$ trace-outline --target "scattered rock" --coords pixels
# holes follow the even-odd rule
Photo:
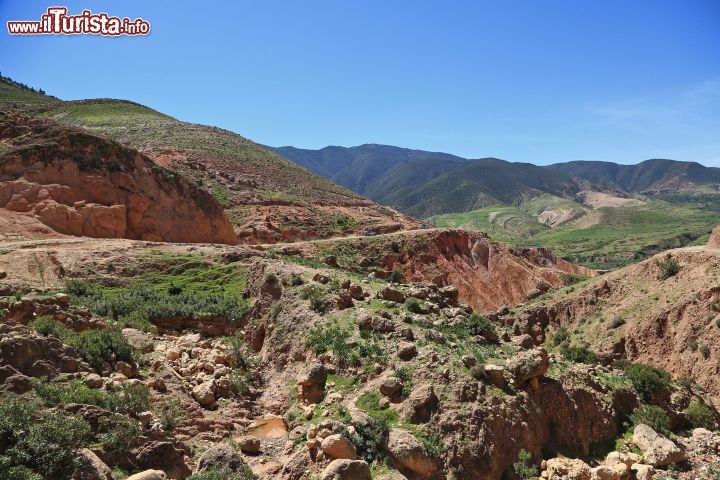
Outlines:
[[[424,478],[430,477],[438,468],[436,460],[428,456],[427,452],[413,434],[405,430],[394,428],[390,430],[387,442],[387,449],[390,456],[401,468],[409,470]]]
[[[193,397],[198,403],[204,407],[210,407],[214,405],[216,400],[210,384],[206,383],[203,383],[193,388],[192,393]]]
[[[398,378],[394,377],[389,377],[383,381],[379,388],[380,393],[392,401],[396,402],[400,399],[402,391],[403,384]]]
[[[253,436],[245,436],[238,440],[239,447],[242,453],[249,454],[255,454],[260,451],[261,443],[259,439]]]
[[[439,400],[434,391],[432,385],[425,385],[417,388],[412,391],[408,400],[409,410],[409,415],[411,423],[425,423],[429,421],[431,416],[438,409]]]
[[[113,480],[110,468],[93,452],[87,448],[78,449],[75,459],[76,468],[70,480]]]
[[[400,303],[404,302],[406,298],[405,294],[401,291],[397,289],[390,287],[386,287],[378,292],[378,297],[384,300],[391,301],[396,303]]]
[[[634,464],[631,468],[633,475],[634,480],[654,480],[655,476],[655,470],[652,465],[641,464]]]
[[[650,427],[641,423],[635,427],[633,435],[633,443],[637,445],[643,452],[645,461],[656,467],[669,465],[673,463],[682,461],[686,458],[684,452],[674,443],[670,440],[656,432]]]
[[[531,382],[532,380],[542,376],[546,373],[549,367],[549,361],[547,353],[542,347],[518,353],[507,361],[507,367],[518,385],[523,385]]]
[[[320,402],[324,396],[328,373],[326,367],[322,364],[315,364],[309,368],[306,374],[299,379],[297,383],[298,387],[298,397],[304,402],[310,404],[315,404]]]
[[[320,447],[326,455],[334,459],[344,459],[355,460],[357,457],[357,453],[354,445],[344,436],[340,434],[334,434],[328,436],[322,440]]]
[[[418,354],[416,344],[408,342],[404,342],[399,345],[398,350],[398,356],[401,360],[408,361],[413,359]]]
[[[130,476],[125,479],[127,480],[167,480],[167,475],[163,471],[150,469]]]
[[[372,480],[369,466],[364,460],[335,459],[326,467],[321,476],[321,480]]]
[[[199,460],[196,472],[200,472],[213,469],[221,470],[236,471],[242,467],[245,463],[240,455],[228,444],[223,443],[214,445],[203,453]]]
[[[559,458],[554,458],[547,460],[546,466],[547,478],[549,480],[591,480],[591,469],[586,463],[579,459]]]
[[[506,385],[505,372],[504,367],[492,364],[485,364],[484,370],[485,376],[489,383],[498,387],[502,388]]]

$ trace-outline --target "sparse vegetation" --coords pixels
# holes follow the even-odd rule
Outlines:
[[[597,362],[597,354],[584,347],[570,346],[562,349],[562,355],[566,360],[578,363],[592,364]]]
[[[304,288],[301,294],[301,298],[309,301],[311,308],[315,311],[319,313],[325,313],[328,307],[324,292],[322,288],[316,285],[309,285]]]
[[[693,400],[690,404],[683,412],[686,419],[692,428],[704,428],[710,430],[714,430],[717,425],[715,415],[712,409],[707,405],[696,400]]]
[[[539,473],[539,469],[533,462],[531,454],[526,449],[521,449],[517,457],[517,461],[513,465],[514,472],[523,480],[529,480],[538,477]]]
[[[658,278],[660,280],[665,280],[674,276],[678,274],[680,270],[680,266],[678,261],[672,255],[668,253],[663,260],[657,261],[656,263],[659,269]]]
[[[645,424],[652,428],[658,432],[666,434],[670,432],[670,420],[666,412],[662,408],[652,405],[640,405],[630,416],[633,425]]]
[[[236,471],[229,471],[217,469],[212,469],[192,474],[187,480],[255,480],[258,478],[253,473],[249,466],[244,464]]]
[[[668,372],[653,366],[637,363],[631,363],[625,367],[625,375],[633,385],[635,389],[644,401],[651,401],[658,392],[670,386],[671,378]]]
[[[341,327],[337,322],[334,321],[325,325],[318,325],[310,328],[306,341],[306,345],[317,355],[330,351],[342,362],[348,362],[351,357],[351,350],[347,343],[351,335],[349,330]]]
[[[163,430],[167,432],[172,432],[177,426],[182,419],[183,415],[180,409],[180,403],[179,399],[174,399],[170,400],[167,400],[160,403],[155,410],[158,419]]]

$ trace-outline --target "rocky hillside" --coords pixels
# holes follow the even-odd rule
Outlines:
[[[56,233],[78,236],[137,239],[173,242],[208,242],[234,244],[236,239],[228,218],[213,197],[173,172],[158,166],[145,156],[106,139],[81,130],[17,114],[6,113],[0,115],[0,207],[11,212],[19,212],[43,224]]]
[[[593,270],[571,264],[543,248],[519,248],[493,241],[485,234],[473,231],[432,229],[404,234],[369,238],[316,242],[281,249],[280,252],[300,252],[308,258],[333,265],[353,272],[373,275],[379,278],[433,283],[441,287],[452,286],[458,289],[460,299],[481,313],[494,312],[502,307],[519,305],[550,290],[595,274]]]
[[[713,394],[720,395],[720,342],[720,288],[718,281],[720,266],[719,233],[717,228],[708,245],[672,250],[637,264],[558,292],[550,299],[519,309],[512,317],[520,330],[533,335],[537,343],[541,343],[562,329],[570,333],[571,343],[588,347],[607,359],[626,359],[657,365],[677,376],[688,375]]]
[[[393,231],[417,225],[413,220],[326,180],[239,135],[219,128],[182,122],[136,103],[120,100],[102,99],[75,101],[64,101],[24,89],[6,79],[0,79],[0,110],[20,111],[30,115],[40,116],[85,129],[140,151],[160,165],[174,171],[212,195],[220,203],[234,227],[238,240],[243,243],[273,243],[352,234],[370,228],[380,231]]]
[[[683,381],[673,382],[661,372],[639,377],[630,364],[613,366],[548,346],[537,346],[534,328],[523,334],[507,308],[484,317],[460,300],[458,288],[384,277],[380,269],[367,274],[341,267],[342,256],[320,263],[291,250],[261,251],[222,245],[177,245],[121,240],[69,239],[65,240],[6,243],[0,261],[2,276],[0,371],[1,379],[0,470],[24,478],[235,479],[409,480],[432,479],[489,480],[543,478],[547,479],[640,478],[715,478],[720,460],[720,435],[713,433],[717,416],[707,395]],[[412,244],[415,249],[428,240],[445,247],[445,256],[470,261],[447,240],[448,232],[429,233],[427,239]],[[406,271],[431,259],[407,256]],[[525,264],[540,251],[511,261]],[[491,245],[499,257],[512,254]]]

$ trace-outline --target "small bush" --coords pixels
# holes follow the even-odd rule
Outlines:
[[[442,438],[434,432],[427,430],[420,430],[416,435],[422,446],[424,451],[430,456],[436,458],[441,458],[446,448]]]
[[[688,349],[692,352],[693,352],[697,351],[698,347],[698,345],[696,341],[694,340],[690,340],[688,344]]]
[[[351,350],[347,342],[351,335],[350,331],[339,326],[336,321],[324,326],[322,325],[315,326],[310,329],[306,340],[306,344],[314,353],[319,355],[330,351],[342,362],[347,362],[350,358],[351,354]]]
[[[695,379],[691,375],[685,374],[677,378],[676,382],[678,386],[687,390],[691,391],[695,385]]]
[[[388,278],[388,281],[394,283],[401,283],[404,279],[404,274],[402,270],[400,269],[394,269],[390,274]]]
[[[708,358],[710,353],[710,349],[708,345],[702,344],[704,345],[700,345],[699,350],[702,355],[706,358]]]
[[[120,406],[118,409],[121,413],[125,413],[135,415],[150,409],[150,389],[144,384],[139,383],[137,384],[123,384],[115,394],[117,395]]]
[[[532,456],[526,449],[521,449],[517,457],[517,461],[513,465],[514,472],[523,480],[528,480],[539,476],[539,469],[533,462]]]
[[[271,272],[270,272],[265,275],[265,283],[269,285],[275,285],[278,283],[278,279],[277,275]]]
[[[486,332],[496,333],[496,328],[494,324],[486,317],[476,313],[472,313],[468,319],[467,324],[468,330],[470,334],[476,336],[481,335]]]
[[[625,371],[625,376],[633,385],[635,389],[644,401],[651,401],[658,392],[669,387],[671,380],[670,374],[664,370],[648,365],[637,363],[626,366]]]
[[[125,338],[119,331],[111,330],[93,330],[83,331],[66,338],[65,342],[76,349],[83,359],[96,369],[102,368],[104,362],[124,361],[130,363],[134,362],[131,347]]]
[[[678,262],[672,255],[668,253],[664,259],[656,263],[660,270],[658,276],[658,280],[665,280],[678,274],[681,268]]]
[[[571,346],[563,349],[562,354],[565,359],[569,361],[579,363],[592,364],[597,362],[597,354],[584,347]]]
[[[0,477],[4,480],[42,480],[42,477],[23,466],[15,464],[12,458],[0,455]]]
[[[36,402],[29,401],[24,398],[11,398],[0,399],[0,452],[4,451],[18,441],[18,437],[23,435],[27,427],[31,424],[31,420],[39,407]]]
[[[72,381],[64,383],[55,383],[38,379],[33,382],[34,390],[38,397],[48,406],[73,403],[97,406],[114,412],[135,415],[150,408],[150,397],[149,388],[143,384],[122,384],[118,390],[112,391],[91,388],[79,381]]]
[[[299,286],[304,284],[304,280],[303,280],[302,276],[296,273],[291,273],[290,277],[284,280],[285,287],[286,286]]]
[[[47,478],[68,478],[74,470],[75,450],[86,445],[89,437],[90,427],[88,423],[80,417],[63,415],[55,412],[45,412],[36,420],[25,427],[25,434],[19,437],[16,444],[9,451],[10,456],[16,459],[18,463],[26,466]]]
[[[62,322],[56,320],[49,316],[41,316],[29,323],[28,326],[41,335],[51,335],[61,339],[66,338],[72,334],[72,331],[65,326]]]
[[[714,430],[716,427],[716,419],[713,411],[709,406],[698,401],[692,401],[688,407],[683,411],[686,419],[692,428],[704,428],[710,430]]]
[[[478,381],[481,381],[485,379],[484,365],[475,365],[470,368],[470,373],[473,378]]]
[[[389,427],[381,418],[370,416],[367,422],[357,425],[355,433],[349,437],[356,449],[359,457],[370,464],[377,459],[385,458],[384,448],[389,432]]]
[[[611,323],[611,328],[618,328],[626,323],[624,319],[619,316],[615,316],[617,317],[614,317]]]
[[[309,301],[311,308],[315,311],[319,313],[324,313],[327,309],[327,302],[325,301],[324,294],[323,290],[319,286],[315,285],[309,285],[302,290],[301,298]]]
[[[159,404],[155,411],[161,426],[165,432],[171,432],[176,428],[183,416],[182,412],[180,410],[180,402],[178,398],[174,400],[168,400]]]
[[[98,436],[98,440],[102,446],[104,451],[114,455],[123,456],[130,452],[135,440],[142,432],[137,421],[122,415],[116,414],[111,417],[101,419],[99,426],[101,432]]]
[[[398,418],[397,412],[391,409],[381,409],[379,402],[381,397],[379,393],[375,392],[366,392],[357,399],[355,403],[358,408],[373,417],[380,421],[384,424],[390,426],[396,423]]]
[[[570,342],[570,334],[568,330],[564,327],[560,327],[555,333],[553,337],[553,343],[556,347],[566,343]]]
[[[642,405],[635,410],[631,415],[631,420],[634,426],[642,424],[647,425],[657,432],[668,434],[670,431],[670,420],[666,412],[660,407],[649,405]]]
[[[258,478],[253,473],[249,466],[244,463],[238,470],[233,472],[217,469],[213,469],[200,472],[191,475],[187,480],[255,480]]]
[[[422,304],[421,300],[415,297],[407,297],[404,303],[405,308],[409,311],[413,313],[422,313]]]

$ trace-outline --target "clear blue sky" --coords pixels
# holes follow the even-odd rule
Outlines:
[[[720,167],[720,0],[584,0],[409,1],[390,0],[276,1],[271,0],[191,2],[156,0],[41,2],[33,0],[0,0],[0,71],[64,99],[111,97],[135,100],[183,120],[222,126],[263,144],[317,148],[327,145],[381,143],[447,152],[469,157],[495,156],[513,161],[548,163],[578,159],[597,159],[631,163],[655,157],[691,160]],[[107,38],[87,36],[9,37],[5,21],[39,18],[48,5],[67,5],[73,14],[85,8],[120,16],[150,20],[153,34],[143,38]]]

